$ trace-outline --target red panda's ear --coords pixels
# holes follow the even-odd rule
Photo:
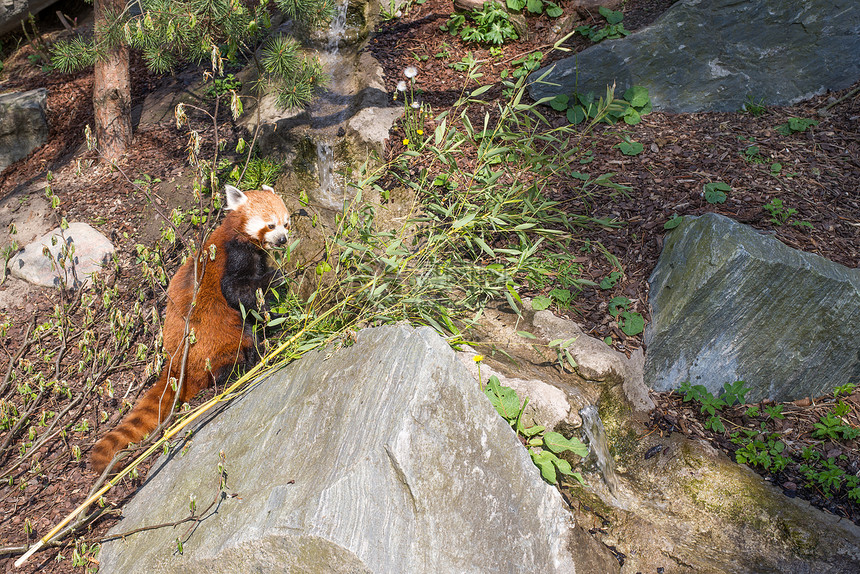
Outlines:
[[[235,210],[248,201],[248,199],[246,195],[236,187],[227,184],[225,187],[227,202],[226,210]]]
[[[262,185],[261,188],[262,190],[267,191],[273,193],[275,193],[273,188],[270,186],[266,185]]]

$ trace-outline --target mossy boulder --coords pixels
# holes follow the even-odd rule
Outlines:
[[[860,271],[843,266],[816,255],[792,249],[774,238],[718,214],[707,214],[700,217],[685,217],[683,223],[667,236],[662,254],[650,279],[652,319],[645,332],[646,354],[645,382],[657,391],[676,389],[685,381],[703,385],[717,396],[725,383],[743,380],[751,389],[746,398],[752,402],[766,398],[783,401],[829,393],[835,386],[860,379],[860,350],[857,345],[857,332],[860,321]]]

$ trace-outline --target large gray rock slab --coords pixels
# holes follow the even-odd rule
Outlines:
[[[716,396],[724,383],[743,379],[751,389],[746,398],[754,402],[765,398],[782,401],[823,394],[838,385],[860,380],[860,352],[856,328],[860,318],[860,271],[839,265],[816,255],[795,250],[770,237],[715,213],[685,218],[682,224],[668,235],[656,267],[650,279],[652,320],[645,330],[646,353],[645,382],[660,391],[678,388],[683,381],[703,385]]]
[[[34,90],[0,95],[0,172],[16,161],[24,157],[45,143],[47,139],[48,131],[46,116],[46,106],[47,90],[43,88]]]
[[[166,528],[144,532],[105,544],[100,552],[100,573],[357,572],[426,573],[453,572],[575,572],[569,547],[573,523],[557,490],[545,484],[511,429],[502,421],[448,345],[430,329],[390,326],[360,332],[354,346],[333,352],[314,352],[258,384],[195,434],[189,451],[153,468],[145,485],[124,508],[124,518],[113,533],[184,518],[192,495],[201,509],[217,492],[219,451],[224,453],[229,488],[239,496],[222,500],[216,512],[191,530]],[[176,553],[176,537],[183,537],[184,554]]]
[[[738,111],[750,96],[769,105],[792,104],[828,90],[844,89],[860,79],[860,2],[851,0],[682,0],[669,9],[655,24],[624,39],[606,41],[556,63],[544,81],[559,85],[534,84],[530,89],[531,96],[536,99],[561,93],[604,93],[608,84],[617,83],[616,95],[633,85],[648,87],[654,109],[676,112],[716,111]],[[545,72],[547,68],[535,72],[530,78],[533,82]]]
[[[38,286],[52,287],[64,284],[69,287],[77,287],[86,284],[90,275],[100,271],[109,260],[114,251],[113,243],[94,228],[83,222],[72,222],[65,231],[57,228],[45,234],[28,245],[8,262],[11,275]],[[63,245],[67,246],[66,252],[71,256],[71,263],[63,253]],[[44,251],[47,247],[52,257],[46,257]]]

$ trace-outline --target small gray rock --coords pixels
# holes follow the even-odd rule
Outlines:
[[[63,282],[70,287],[78,287],[87,283],[91,274],[100,271],[103,265],[107,263],[114,251],[114,246],[107,238],[86,223],[72,222],[64,232],[59,227],[32,242],[10,260],[9,269],[13,276],[36,285],[50,287],[58,286]],[[71,266],[67,261],[58,269],[55,263],[61,259],[60,255],[64,241],[73,251],[74,275]],[[54,261],[44,255],[45,247],[49,250]]]
[[[0,95],[0,172],[16,161],[25,157],[47,141],[48,129],[46,117],[46,106],[47,90],[43,88],[34,90]]]
[[[643,358],[640,350],[629,358],[597,339],[587,336],[576,323],[553,315],[549,310],[536,312],[533,321],[536,328],[548,339],[559,339],[572,340],[567,348],[577,365],[576,370],[584,379],[606,383],[611,386],[620,384],[629,403],[637,411],[647,412],[654,408],[654,403],[650,398],[643,379]]]

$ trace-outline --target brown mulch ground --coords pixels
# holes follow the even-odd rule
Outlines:
[[[600,243],[620,261],[625,276],[613,290],[585,289],[577,295],[570,313],[594,337],[611,337],[616,348],[628,352],[643,345],[640,337],[626,337],[608,316],[607,301],[615,295],[626,295],[647,319],[647,279],[660,253],[664,223],[675,214],[695,215],[714,210],[769,233],[790,246],[813,252],[853,268],[860,264],[860,103],[856,96],[834,106],[829,116],[819,117],[816,111],[842,94],[829,94],[790,108],[769,108],[759,118],[746,114],[649,114],[638,126],[600,127],[594,135],[593,161],[581,168],[589,174],[615,173],[614,181],[630,187],[627,196],[595,190],[587,205],[579,194],[559,188],[553,198],[566,202],[570,210],[625,222],[619,230],[594,229],[589,240]],[[65,218],[97,222],[112,233],[120,252],[122,298],[130,307],[141,287],[132,262],[134,244],[147,238],[152,217],[129,181],[141,172],[163,180],[164,204],[170,206],[170,184],[185,173],[185,135],[168,124],[139,131],[123,172],[98,167],[77,175],[73,159],[89,157],[82,151],[84,125],[91,122],[92,72],[57,76],[6,61],[7,75],[0,77],[0,91],[48,87],[49,143],[0,174],[0,199],[29,183],[42,182],[50,169]],[[505,46],[498,57],[477,46],[470,46],[438,29],[450,13],[450,1],[426,0],[399,19],[384,23],[368,47],[385,68],[387,88],[393,93],[405,67],[416,66],[421,96],[437,112],[452,104],[464,88],[465,76],[449,66],[470,52],[484,63],[485,82],[496,81],[511,61],[535,49],[546,50],[553,22],[545,17],[529,20],[530,39]],[[0,546],[25,542],[42,535],[83,498],[95,478],[86,465],[61,458],[60,449],[46,453],[42,465],[47,471],[22,489],[0,486]],[[703,428],[703,416],[674,394],[663,395],[652,417],[654,432],[681,432],[702,436],[730,452],[735,445]],[[810,441],[810,428],[833,402],[827,399],[810,406],[787,405],[787,423],[768,423],[798,450]],[[802,478],[789,472],[767,477],[791,495],[801,494],[820,506],[858,522],[857,506],[823,498],[812,489],[804,489]],[[630,31],[648,24],[671,4],[671,0],[631,0],[625,4],[625,24]],[[796,220],[812,223],[812,229],[771,223],[762,207],[775,197],[797,211]],[[614,269],[599,252],[585,250],[581,258],[585,278],[598,282]],[[19,348],[28,319],[15,316],[16,326],[0,344],[8,351],[0,356],[0,375],[5,373],[10,355]],[[134,104],[165,79],[147,74],[138,61],[133,64]],[[814,118],[821,123],[806,133],[783,137],[773,129],[791,116]],[[723,205],[709,205],[701,195],[704,183],[723,180],[733,188]],[[27,571],[66,572],[70,563],[52,563],[56,550],[40,554]],[[623,133],[644,145],[644,153],[628,158],[614,148]],[[43,320],[54,304],[49,295],[33,298],[33,313]],[[85,454],[111,421],[76,439]],[[736,407],[725,418],[740,427],[760,424]],[[142,385],[140,373],[118,373],[115,386]],[[108,498],[118,505],[138,484],[132,480]],[[391,139],[391,155],[401,151],[399,126]],[[844,468],[857,472],[858,456],[854,447]],[[114,521],[104,520],[91,535],[101,536]],[[858,395],[849,398],[853,407],[853,423],[858,425]],[[87,414],[96,422],[98,409],[111,405],[97,402]],[[25,536],[22,525],[29,518],[35,530]],[[575,50],[588,43],[578,36],[570,44]],[[774,161],[784,166],[777,176],[770,172]],[[0,559],[0,566],[9,572],[12,559]],[[14,57],[27,60],[26,46]],[[751,145],[758,146],[758,154],[746,153]]]

